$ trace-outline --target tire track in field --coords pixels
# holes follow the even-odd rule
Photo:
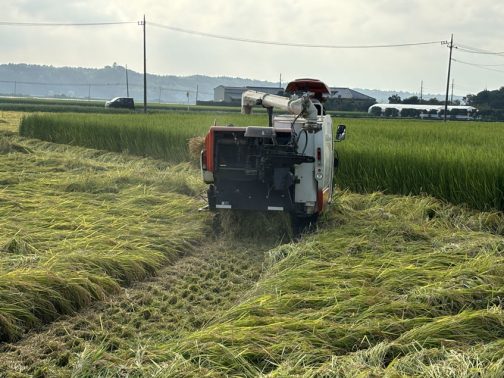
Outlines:
[[[17,343],[0,345],[0,377],[20,377],[27,376],[50,377],[64,377],[76,372],[79,377],[110,366],[121,375],[141,374],[144,364],[147,368],[152,365],[149,359],[149,347],[177,337],[185,332],[199,329],[235,303],[255,284],[262,270],[264,252],[274,246],[242,243],[230,240],[215,240],[161,270],[156,277],[124,289],[120,295],[95,304],[79,314],[57,321],[39,332],[33,332]]]

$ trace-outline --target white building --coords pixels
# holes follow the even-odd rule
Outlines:
[[[421,104],[374,104],[368,108],[368,113],[379,116],[398,117],[413,117],[439,119],[444,117],[444,113],[445,105]],[[478,109],[471,106],[449,106],[447,107],[448,113],[448,118],[453,119],[475,119],[477,116]]]

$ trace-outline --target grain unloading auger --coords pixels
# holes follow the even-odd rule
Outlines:
[[[299,79],[288,84],[285,92],[293,94],[291,98],[248,90],[242,94],[242,113],[250,114],[253,106],[260,105],[268,109],[269,127],[251,126],[245,127],[223,126],[212,126],[206,136],[203,150],[201,154],[201,166],[203,181],[208,184],[208,206],[212,212],[226,209],[289,212],[298,223],[312,223],[331,200],[333,188],[333,174],[338,162],[334,157],[332,122],[331,116],[326,115],[322,104],[330,93],[329,88],[321,81],[310,79]],[[339,125],[335,140],[343,140],[345,136],[345,125]],[[288,115],[280,115],[273,117],[273,108],[288,112]]]

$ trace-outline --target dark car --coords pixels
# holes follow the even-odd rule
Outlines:
[[[120,108],[135,109],[134,100],[133,98],[125,97],[117,97],[105,103],[105,107],[116,108]]]

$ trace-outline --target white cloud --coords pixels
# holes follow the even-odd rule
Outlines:
[[[145,12],[147,19],[148,72],[181,75],[199,74],[239,76],[277,81],[280,72],[286,80],[302,76],[318,77],[332,85],[418,91],[422,79],[428,91],[442,91],[446,83],[448,50],[441,45],[395,49],[344,50],[293,48],[233,42],[179,33],[153,27],[149,21],[205,32],[266,40],[323,44],[374,44],[447,40],[453,31],[456,43],[502,51],[504,4],[490,0],[452,2],[443,0],[315,0],[278,0],[269,2],[220,0],[206,1],[173,0],[169,2],[150,0],[123,1],[73,0],[3,0],[3,12],[0,21],[37,22],[139,21]],[[117,62],[141,72],[143,59],[141,27],[134,25],[76,28],[25,28],[0,26],[0,33],[8,36],[0,51],[0,61],[95,67],[99,67]],[[503,85],[504,74],[454,63],[453,74],[457,94],[480,91],[483,87],[495,88]],[[455,50],[454,57],[459,60],[485,64],[504,64],[503,57],[468,54]]]

